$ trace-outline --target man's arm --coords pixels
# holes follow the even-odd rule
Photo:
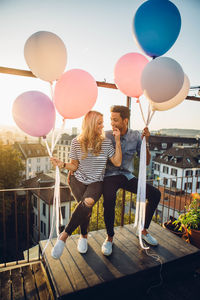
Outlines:
[[[118,130],[117,128],[113,130],[113,134],[115,138],[115,142],[116,144],[115,149],[115,153],[110,159],[113,164],[114,165],[118,167],[121,165],[122,161],[122,155],[121,146],[120,137],[120,133],[119,128]]]

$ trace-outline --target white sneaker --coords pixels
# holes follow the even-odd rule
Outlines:
[[[147,233],[146,235],[142,234],[142,239],[148,244],[152,246],[157,246],[158,244],[158,242],[151,234]],[[137,230],[136,236],[139,237],[139,234]]]
[[[87,238],[80,237],[78,241],[77,250],[80,251],[78,252],[83,254],[87,252],[88,248],[88,243]]]
[[[54,247],[51,252],[51,256],[55,259],[59,259],[63,252],[65,244],[65,242],[59,239],[58,239]]]
[[[112,248],[113,242],[111,242],[106,239],[102,245],[102,246],[101,250],[104,255],[107,256],[111,255],[112,253]]]
[[[142,239],[148,244],[152,246],[157,246],[158,245],[158,241],[151,235],[148,233],[145,235],[142,234]]]

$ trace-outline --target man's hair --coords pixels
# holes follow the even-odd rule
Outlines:
[[[127,107],[125,106],[116,105],[112,106],[110,110],[111,112],[115,112],[120,113],[120,116],[123,120],[127,118],[129,121],[130,117],[130,109]]]

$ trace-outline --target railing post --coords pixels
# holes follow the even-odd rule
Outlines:
[[[18,254],[18,224],[17,209],[17,201],[16,192],[15,190],[14,195],[15,210],[15,225],[16,239],[16,254]],[[18,260],[17,259],[16,264],[18,264]]]

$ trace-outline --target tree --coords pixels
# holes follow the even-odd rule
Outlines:
[[[0,176],[0,188],[3,189],[10,189],[18,187],[23,177],[22,172],[25,168],[25,167],[22,161],[20,154],[17,150],[14,149],[12,145],[3,145],[0,141],[0,171],[1,169]]]

